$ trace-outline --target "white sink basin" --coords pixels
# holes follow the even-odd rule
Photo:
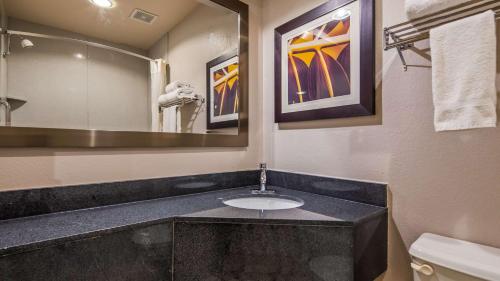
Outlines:
[[[261,210],[276,210],[291,209],[299,207],[305,204],[301,199],[289,196],[281,195],[241,195],[223,199],[223,203],[226,205],[238,208],[246,209]]]

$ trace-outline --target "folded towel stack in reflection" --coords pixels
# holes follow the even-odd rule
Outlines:
[[[460,20],[430,30],[430,41],[432,61],[432,84],[435,113],[435,131],[469,129],[487,127],[495,127],[497,120],[496,110],[497,102],[497,96],[495,84],[496,72],[496,44],[495,15],[493,11],[489,11]]]
[[[194,89],[192,88],[178,88],[174,90],[166,93],[159,96],[158,101],[160,106],[165,105],[168,103],[177,99],[188,98],[195,98],[196,96],[194,93]]]
[[[179,89],[193,89],[194,91],[194,87],[190,84],[186,82],[180,81],[174,81],[166,86],[165,88],[165,92],[167,93],[172,92]]]
[[[159,106],[165,106],[168,104],[172,104],[173,101],[179,100],[183,98],[189,98],[193,99],[196,98],[195,91],[194,87],[189,83],[178,81],[176,81],[169,84],[165,87],[165,93],[159,96],[158,100]],[[181,113],[179,109],[179,104],[174,106],[170,106],[162,109],[163,116],[162,123],[162,132],[181,132]]]
[[[427,15],[445,9],[470,1],[471,0],[405,0],[405,9],[407,14],[410,19],[412,19]]]

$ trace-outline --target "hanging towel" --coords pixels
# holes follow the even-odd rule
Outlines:
[[[405,9],[407,14],[410,19],[412,19],[430,14],[435,12],[461,4],[471,0],[405,0]]]
[[[190,84],[186,82],[179,81],[175,81],[169,84],[165,87],[165,92],[171,92],[176,90],[180,88],[188,88],[193,89],[194,87]]]
[[[436,131],[455,130],[489,127],[495,127],[497,119],[496,110],[497,96],[495,86],[496,64],[496,48],[495,17],[494,12],[489,11],[438,27],[430,31],[430,41],[432,60],[432,85],[435,114],[434,119]]]
[[[179,106],[173,106],[171,107],[162,109],[162,118],[163,116],[162,125],[162,132],[166,132],[175,133],[179,132],[179,128],[180,128],[179,124],[180,118]]]

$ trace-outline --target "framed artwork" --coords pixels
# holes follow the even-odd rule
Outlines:
[[[239,107],[239,60],[237,50],[219,57],[207,63],[207,129],[216,129],[234,127],[238,127]]]
[[[288,122],[371,115],[375,114],[374,49],[374,0],[332,0],[290,21],[275,29],[275,122]]]

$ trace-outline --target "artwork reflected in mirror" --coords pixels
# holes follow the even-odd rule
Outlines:
[[[108,0],[43,0],[3,0],[2,25],[5,58],[0,59],[0,100],[9,104],[11,110],[6,114],[6,107],[0,107],[0,126],[118,131],[135,131],[181,133],[211,133],[238,134],[238,114],[237,107],[238,79],[226,82],[225,103],[223,111],[219,111],[214,118],[225,118],[234,123],[229,127],[209,127],[207,102],[211,100],[207,91],[206,64],[215,58],[239,51],[239,14],[208,0],[134,0],[130,1]],[[236,106],[230,115],[227,104],[232,102]]]
[[[210,129],[233,128],[238,126],[239,98],[239,65],[237,52],[236,50],[228,54],[217,58],[207,63],[207,110],[207,127]]]

